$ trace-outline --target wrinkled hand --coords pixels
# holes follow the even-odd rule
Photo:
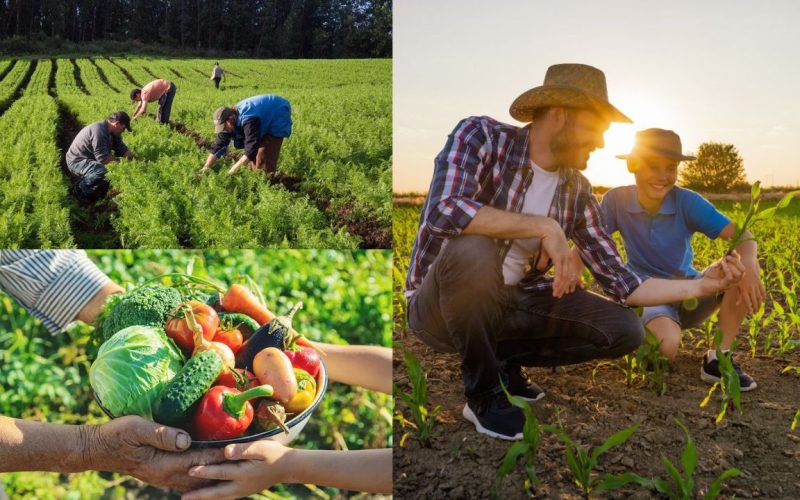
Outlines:
[[[188,450],[191,440],[185,431],[161,425],[136,416],[126,416],[96,427],[90,427],[90,433],[88,437],[88,451],[92,470],[112,471],[127,474],[152,485],[184,491],[200,487],[210,483],[203,479],[189,477],[188,472],[191,467],[203,464],[218,463],[225,460],[221,449]]]
[[[741,261],[738,253],[734,251],[709,268],[703,276],[701,283],[701,287],[705,295],[710,295],[721,292],[738,284],[742,279],[745,274],[745,267]]]
[[[744,276],[737,286],[738,294],[736,305],[744,304],[747,308],[749,314],[753,314],[759,310],[766,299],[766,293],[765,288],[760,279],[760,268],[757,260],[754,265],[746,266],[746,271]]]
[[[225,456],[230,462],[214,465],[204,465],[195,467],[190,470],[191,477],[221,481],[212,486],[188,492],[182,496],[182,500],[233,499],[249,495],[261,491],[278,483],[291,481],[287,474],[288,467],[283,467],[282,460],[291,449],[275,441],[263,440],[254,442],[230,445],[225,447]]]

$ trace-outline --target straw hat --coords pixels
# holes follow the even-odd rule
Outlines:
[[[655,128],[651,128],[637,132],[635,144],[630,154],[616,155],[618,159],[627,159],[633,156],[648,156],[657,155],[680,161],[689,160],[696,160],[696,157],[682,154],[682,144],[679,136],[674,131]]]
[[[554,106],[560,106],[590,109],[612,122],[624,122],[631,123],[633,121],[609,103],[605,77],[604,73],[600,70],[591,66],[580,64],[557,64],[549,67],[545,76],[544,85],[528,90],[515,99],[510,108],[510,113],[513,118],[522,122],[532,122],[533,111],[538,108]]]

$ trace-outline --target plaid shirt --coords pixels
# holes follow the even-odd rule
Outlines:
[[[499,122],[489,117],[471,117],[461,121],[450,135],[444,148],[435,159],[434,177],[420,217],[420,225],[412,251],[411,260],[405,285],[406,295],[410,296],[421,284],[430,266],[449,239],[458,236],[484,205],[516,213],[521,211],[525,194],[534,177],[528,153],[529,126],[521,128]],[[560,169],[558,183],[548,215],[559,222],[567,238],[574,242],[584,263],[607,294],[622,303],[643,281],[626,268],[611,237],[605,231],[600,207],[592,192],[590,182],[574,168]],[[527,291],[547,291],[552,289],[552,278],[531,266],[518,286]],[[505,257],[513,241],[504,239],[497,244],[501,257]]]

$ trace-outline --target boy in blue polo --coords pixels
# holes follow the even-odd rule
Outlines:
[[[697,158],[683,154],[679,136],[670,130],[648,129],[637,133],[635,146],[630,154],[616,157],[627,160],[628,170],[635,175],[636,184],[612,189],[604,197],[601,205],[608,234],[620,231],[627,256],[628,267],[641,277],[697,279],[703,275],[692,267],[693,252],[691,242],[694,233],[701,233],[712,239],[720,238],[728,240],[734,237],[735,225],[699,194],[676,186],[678,163]],[[723,355],[730,356],[730,348],[746,315],[757,311],[765,299],[765,290],[760,280],[756,241],[746,239],[736,248],[747,271],[739,284],[719,295],[700,298],[696,301],[645,307],[641,320],[661,342],[661,353],[674,360],[680,343],[682,330],[700,325],[719,308],[719,327],[722,333],[720,347]],[[711,383],[720,381],[720,373],[715,349],[705,353],[701,369],[701,379]],[[758,384],[731,359],[739,376],[742,391],[754,390]]]

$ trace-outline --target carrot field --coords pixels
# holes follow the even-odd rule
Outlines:
[[[214,60],[100,56],[89,58],[0,59],[0,133],[5,154],[0,165],[0,247],[163,248],[232,248],[255,247],[329,248],[388,248],[390,244],[391,124],[391,60],[221,60],[227,74],[219,91],[208,78]],[[64,173],[64,153],[80,129],[119,110],[133,111],[128,92],[160,77],[174,81],[177,91],[168,127],[155,123],[156,102],[149,105],[147,116],[134,122],[134,132],[122,135],[136,159],[109,165],[110,195],[92,207],[80,206],[70,194],[69,180]],[[231,106],[245,97],[272,92],[287,98],[292,103],[293,135],[284,142],[276,176],[269,183],[262,173],[245,170],[228,177],[226,171],[242,152],[233,150],[206,175],[197,175],[214,138],[212,112],[221,105]]]
[[[531,406],[539,426],[517,445],[481,435],[460,415],[464,402],[459,356],[435,353],[408,331],[402,287],[419,221],[420,205],[412,202],[394,206],[394,227],[395,381],[398,393],[408,394],[412,402],[399,401],[395,417],[394,489],[403,498],[485,498],[495,493],[501,498],[698,498],[717,493],[726,498],[798,498],[800,494],[800,312],[800,234],[800,202],[795,201],[774,218],[755,228],[763,279],[768,297],[764,307],[745,321],[737,338],[736,359],[760,386],[754,391],[741,394],[740,410],[731,402],[721,416],[725,400],[699,379],[700,359],[714,337],[717,317],[685,336],[678,356],[659,380],[656,370],[643,369],[636,356],[551,369],[529,368],[528,373],[544,390],[547,397]],[[702,268],[726,253],[725,244],[695,236],[695,268]],[[748,207],[732,202],[715,202],[721,210],[736,220]],[[614,481],[598,486],[611,476],[631,479],[633,473],[651,482],[644,484],[632,482],[613,490]],[[422,373],[403,359],[407,352],[419,360]]]

